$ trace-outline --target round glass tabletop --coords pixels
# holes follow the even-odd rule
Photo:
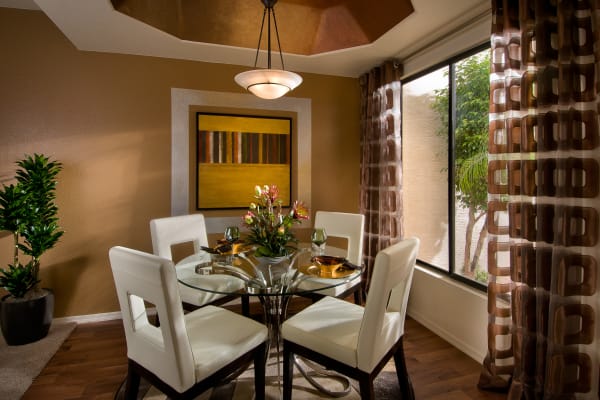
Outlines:
[[[259,296],[274,296],[299,294],[312,292],[339,286],[360,279],[362,268],[345,261],[346,250],[334,247],[328,246],[326,252],[326,258],[317,260],[311,255],[311,250],[305,247],[300,247],[297,253],[287,258],[282,261],[256,258],[246,252],[233,255],[217,255],[202,251],[182,259],[176,265],[177,277],[179,282],[189,287],[208,292],[231,295],[232,294]],[[219,281],[218,285],[213,281]]]

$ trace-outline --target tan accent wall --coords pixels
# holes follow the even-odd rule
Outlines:
[[[42,257],[42,286],[52,288],[56,295],[55,317],[83,315],[116,311],[118,306],[108,260],[108,249],[116,244],[151,252],[149,220],[170,214],[171,112],[170,91],[172,87],[214,91],[243,92],[232,79],[243,67],[138,56],[84,52],[78,51],[42,12],[0,8],[0,168],[0,181],[14,174],[14,162],[25,154],[41,152],[61,161],[65,167],[59,176],[57,199],[61,224],[66,232],[60,243]],[[358,212],[359,162],[359,93],[357,80],[303,73],[304,82],[291,96],[312,99],[312,199],[307,199],[314,209]],[[0,266],[4,267],[11,259],[11,238],[0,232]]]

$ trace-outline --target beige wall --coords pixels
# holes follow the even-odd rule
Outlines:
[[[0,144],[0,180],[14,174],[14,162],[27,153],[42,152],[64,163],[64,170],[60,173],[57,199],[61,224],[66,232],[60,243],[42,258],[42,286],[53,288],[56,294],[55,317],[82,315],[116,311],[118,307],[106,252],[111,246],[120,245],[151,251],[148,220],[170,214],[171,134],[171,87],[242,93],[232,78],[242,67],[125,55],[79,52],[42,12],[0,8]],[[302,74],[305,82],[291,95],[312,99],[312,199],[306,199],[314,208],[358,212],[359,156],[359,93],[357,79]],[[10,237],[0,237],[0,267],[10,262]]]

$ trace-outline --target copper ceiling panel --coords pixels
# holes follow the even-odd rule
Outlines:
[[[356,0],[279,0],[274,9],[276,14],[282,48],[283,52],[304,55],[310,55],[363,45],[373,42],[413,12],[414,10],[410,0],[380,0],[376,1]],[[184,40],[240,47],[253,48],[257,47],[261,21],[264,7],[260,0],[111,0],[113,7],[120,12]],[[262,41],[261,47],[266,48],[266,32]]]

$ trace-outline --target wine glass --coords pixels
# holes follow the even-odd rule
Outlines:
[[[313,246],[312,245],[315,255],[323,255],[325,250],[325,245],[327,238],[326,232],[324,228],[315,228],[311,235],[311,239]]]
[[[228,226],[230,227],[226,227],[224,235],[225,239],[229,244],[233,244],[234,243],[239,239],[240,235],[240,231],[238,227],[236,226]]]

